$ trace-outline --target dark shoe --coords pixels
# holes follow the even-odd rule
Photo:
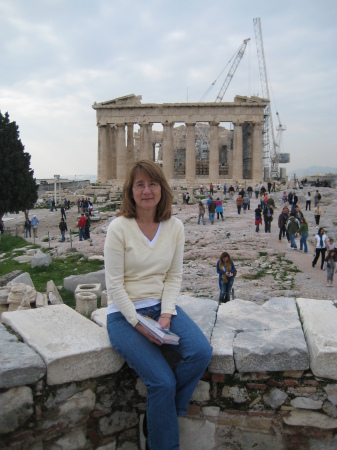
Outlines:
[[[315,266],[313,262],[312,265],[313,269]]]

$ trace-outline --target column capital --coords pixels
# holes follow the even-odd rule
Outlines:
[[[197,124],[194,122],[185,122],[185,125],[188,126],[194,126]]]
[[[237,126],[242,126],[244,122],[243,120],[238,119],[235,123],[234,121],[234,125]]]
[[[213,126],[219,126],[220,122],[212,121],[208,123],[210,124],[208,125]]]
[[[125,123],[119,123],[115,124],[117,127],[124,127],[125,129]]]

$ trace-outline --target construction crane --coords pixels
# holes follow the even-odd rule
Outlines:
[[[244,40],[238,51],[228,74],[217,96],[215,101],[218,102],[222,102],[223,98],[230,83],[241,60],[244,54],[247,44],[250,39],[250,38]]]
[[[279,177],[279,170],[278,166],[279,160],[279,150],[276,144],[274,133],[273,123],[271,111],[269,89],[266,64],[264,52],[261,22],[260,18],[253,18],[254,23],[257,52],[262,90],[262,97],[270,101],[264,110],[263,137],[263,149],[264,167],[268,167],[270,161],[270,176]]]

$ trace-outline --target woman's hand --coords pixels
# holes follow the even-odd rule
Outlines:
[[[158,322],[161,327],[161,328],[168,329],[169,331],[171,323],[171,319],[170,315],[166,314],[168,315],[165,314],[165,316],[159,318]]]
[[[135,327],[137,330],[138,331],[148,339],[149,341],[154,343],[160,346],[163,344],[150,333],[147,331],[145,327],[143,327],[139,322]]]

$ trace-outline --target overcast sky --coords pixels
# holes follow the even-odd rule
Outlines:
[[[291,153],[291,163],[286,165],[288,171],[315,165],[337,167],[336,137],[337,133],[337,0],[285,0],[278,2],[267,0],[55,0],[0,0],[0,50],[1,60],[0,83],[0,109],[3,114],[8,111],[11,119],[17,123],[25,150],[31,154],[31,164],[36,178],[46,178],[54,175],[97,174],[97,138],[96,115],[91,104],[131,94],[142,95],[142,103],[198,102],[221,72],[223,75],[203,101],[214,101],[230,68],[228,63],[246,38],[252,39],[222,101],[232,102],[235,95],[262,95],[258,69],[253,19],[257,17],[261,19],[272,109],[275,128],[278,123],[274,112],[279,111],[282,123],[287,128],[283,136],[283,151]]]

